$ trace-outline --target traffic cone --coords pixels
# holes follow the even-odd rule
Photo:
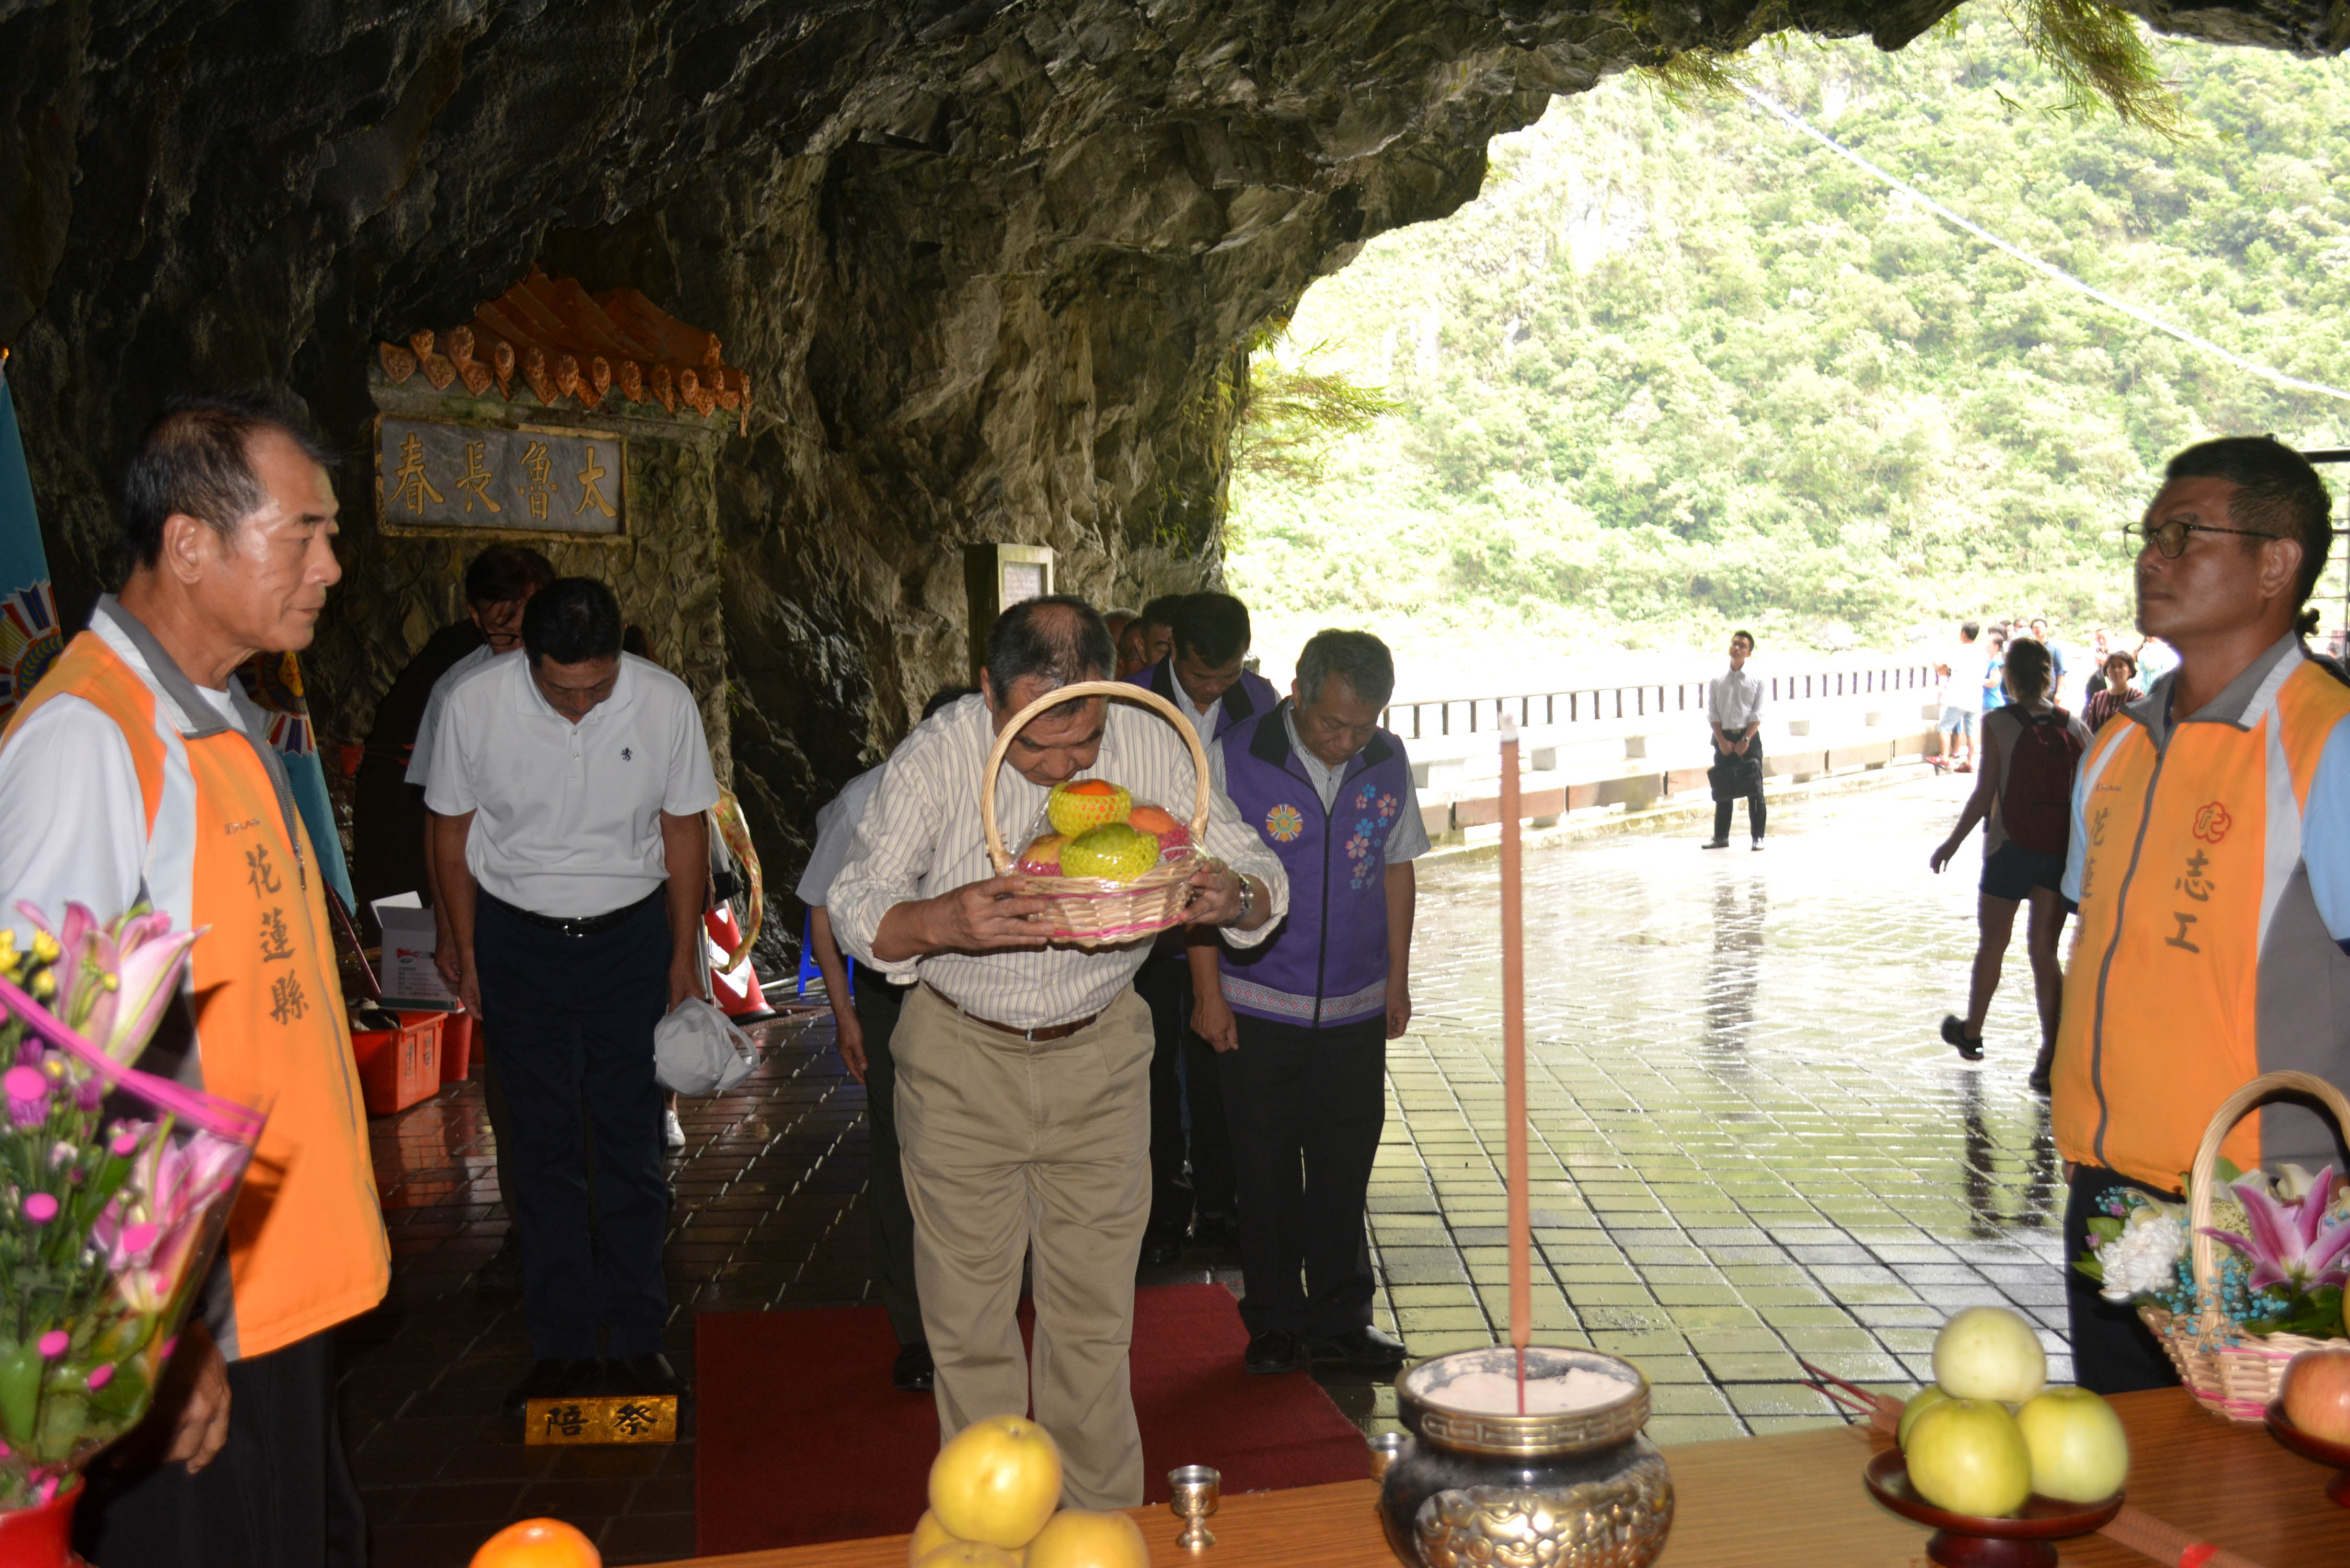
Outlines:
[[[749,953],[731,973],[716,968],[741,940],[741,932],[730,909],[723,907],[704,913],[705,931],[711,946],[712,996],[720,1009],[737,1023],[758,1023],[778,1016],[765,999]]]

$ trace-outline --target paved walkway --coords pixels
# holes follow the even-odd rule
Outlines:
[[[2043,1102],[2024,1089],[2033,1028],[2020,950],[1990,1025],[1991,1058],[1963,1066],[1934,1033],[1940,1014],[1961,1002],[1972,944],[1974,849],[1939,880],[1924,866],[1971,781],[1943,778],[1824,798],[1777,812],[1768,853],[1699,851],[1692,835],[1600,839],[1530,857],[1527,933],[1538,1330],[1631,1355],[1657,1384],[1656,1438],[1679,1442],[1834,1418],[1797,1380],[1796,1355],[1857,1380],[1895,1386],[1921,1379],[1935,1324],[1959,1304],[2003,1300],[2039,1318],[2064,1377],[2056,1230],[2061,1198]],[[498,1521],[545,1511],[581,1522],[615,1563],[685,1556],[691,1549],[691,1441],[660,1451],[525,1449],[494,1403],[527,1364],[516,1303],[480,1293],[470,1278],[504,1233],[475,1085],[376,1125],[379,1166],[397,1255],[392,1300],[345,1334],[347,1427],[384,1568],[459,1564]],[[1383,1317],[1420,1354],[1493,1342],[1506,1314],[1495,865],[1489,857],[1433,862],[1423,872],[1414,1029],[1391,1048],[1392,1110],[1371,1197]],[[849,1303],[867,1296],[862,1102],[818,1024],[773,1028],[762,1071],[732,1096],[689,1104],[670,1257],[673,1356],[690,1369],[693,1312]],[[1362,1379],[1328,1386],[1367,1428],[1391,1420],[1392,1391]],[[1200,1253],[1150,1279],[1237,1279],[1226,1260]]]

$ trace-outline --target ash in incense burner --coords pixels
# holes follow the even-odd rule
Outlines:
[[[1390,1545],[1409,1568],[1645,1568],[1661,1551],[1672,1521],[1673,1495],[1667,1462],[1641,1433],[1649,1414],[1649,1388],[1642,1373],[1620,1359],[1590,1350],[1529,1347],[1522,1414],[1515,1352],[1499,1346],[1449,1354],[1410,1367],[1398,1377],[1399,1417],[1411,1434],[1386,1469],[1378,1505]]]

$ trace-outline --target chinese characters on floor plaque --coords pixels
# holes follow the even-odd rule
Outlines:
[[[588,1445],[674,1442],[677,1438],[678,1398],[673,1395],[660,1396],[614,1396],[564,1399],[538,1398],[528,1401],[525,1425],[525,1445]]]

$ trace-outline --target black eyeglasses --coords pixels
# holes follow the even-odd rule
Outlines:
[[[2150,543],[2166,559],[2178,559],[2183,555],[2189,533],[2202,533],[2267,538],[2276,536],[2257,531],[2229,528],[2184,522],[2174,518],[2150,528],[2143,524],[2126,525],[2122,532],[2143,541],[2138,547]]]

